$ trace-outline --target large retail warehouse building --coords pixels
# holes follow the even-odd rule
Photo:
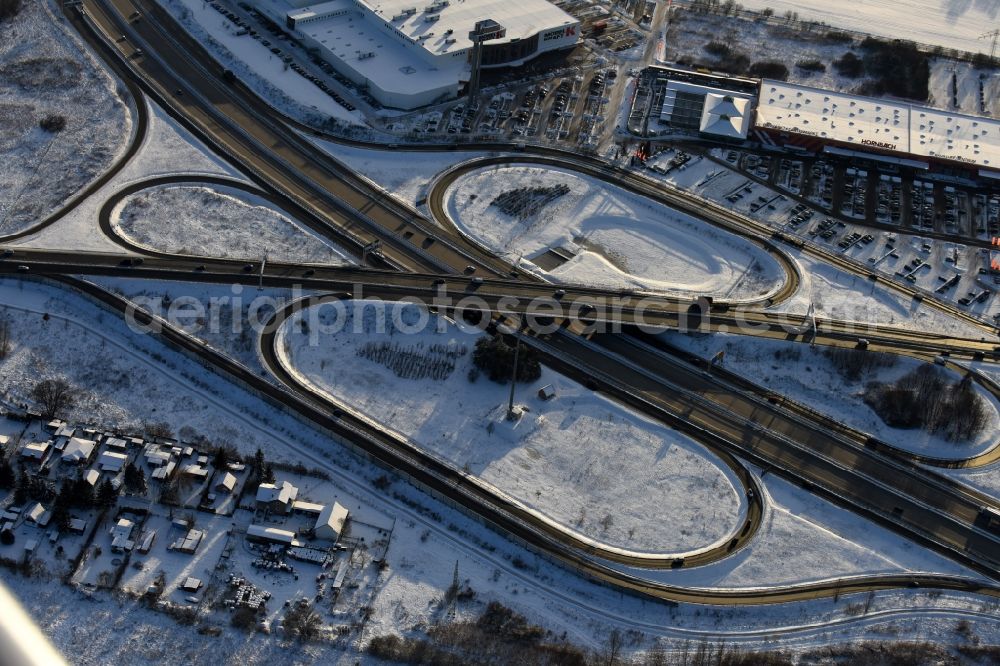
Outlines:
[[[317,4],[296,0],[258,0],[258,8],[285,25],[346,77],[367,88],[372,96],[385,106],[402,109],[411,109],[458,96],[469,79],[472,44],[469,35],[477,22],[492,19],[505,30],[499,36],[484,43],[481,61],[483,67],[517,66],[542,53],[575,45],[579,39],[578,20],[544,0],[428,0],[375,0],[334,0]]]
[[[898,163],[926,170],[932,165],[978,171],[982,176],[1000,178],[1000,120],[893,100],[865,97],[765,79],[761,83],[756,115],[755,131],[761,140],[848,156],[858,156]]]

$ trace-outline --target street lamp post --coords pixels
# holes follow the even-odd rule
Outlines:
[[[510,387],[508,408],[507,413],[507,420],[512,421],[517,419],[518,415],[514,407],[514,395],[518,372],[519,355],[520,345],[519,327],[514,331],[515,341],[515,350],[512,374]]]

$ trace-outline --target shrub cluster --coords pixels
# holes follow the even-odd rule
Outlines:
[[[56,114],[49,114],[40,120],[39,125],[44,131],[51,133],[57,133],[61,131],[65,128],[67,120],[64,116]],[[0,0],[1,3],[4,0]]]
[[[490,205],[499,208],[503,213],[522,220],[533,217],[547,205],[568,193],[570,189],[568,185],[560,183],[556,185],[547,187],[526,187],[518,188],[504,192],[494,198]]]
[[[787,80],[789,73],[788,67],[784,63],[775,61],[762,61],[753,63],[748,69],[746,73],[750,76],[758,78],[766,78],[778,80]]]
[[[387,367],[398,377],[405,379],[417,379],[430,378],[436,380],[447,379],[455,369],[455,360],[467,354],[467,349],[464,345],[454,346],[436,344],[426,348],[421,344],[402,346],[397,343],[390,343],[384,342],[369,342],[358,348],[357,355]]]
[[[815,59],[811,60],[805,60],[796,62],[795,67],[806,72],[814,72],[821,73],[826,71],[826,66],[822,61]]]
[[[490,337],[483,337],[478,340],[473,354],[473,362],[476,367],[487,374],[492,381],[503,383],[509,381],[512,374],[515,352],[514,347],[507,344],[501,335]],[[538,379],[541,375],[541,367],[537,353],[531,348],[522,344],[518,360],[518,367],[517,380],[523,382],[530,382]]]
[[[0,22],[15,17],[20,12],[22,4],[20,0],[0,0]]]
[[[886,41],[868,37],[861,43],[865,72],[874,79],[867,92],[876,95],[889,95],[922,101],[927,101],[930,72],[928,56],[919,50],[913,43],[900,40]]]
[[[882,367],[892,367],[896,361],[896,357],[891,354],[881,353],[849,348],[828,348],[825,353],[830,362],[843,378],[849,381],[856,381],[871,370]]]
[[[865,389],[864,400],[888,425],[900,428],[920,428],[928,432],[944,434],[949,440],[969,440],[983,431],[989,422],[987,405],[972,385],[971,375],[966,375],[960,382],[949,382],[935,366],[928,364],[921,366],[892,383],[871,382]]]
[[[561,642],[546,642],[543,628],[529,624],[524,617],[496,602],[491,602],[478,620],[471,622],[455,622],[434,627],[428,631],[428,638],[403,638],[391,635],[373,638],[367,649],[370,654],[386,661],[410,664],[434,664],[438,666],[464,666],[468,664],[518,664],[522,666],[584,666],[593,663],[581,649]]]

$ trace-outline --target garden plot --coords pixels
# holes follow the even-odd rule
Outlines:
[[[161,592],[160,598],[182,605],[191,594],[180,589],[187,578],[192,577],[201,580],[208,588],[216,583],[216,566],[220,558],[235,539],[231,534],[232,518],[191,511],[176,513],[192,521],[190,528],[199,530],[204,533],[195,552],[190,554],[171,549],[174,542],[185,537],[189,530],[172,523],[169,507],[158,504],[150,504],[151,512],[136,535],[136,543],[140,543],[149,533],[156,533],[148,553],[143,553],[137,548],[131,553],[129,565],[124,569],[120,583],[121,589],[138,596],[145,594],[151,585],[157,584]]]
[[[46,0],[28,0],[17,16],[0,24],[0,156],[4,165],[0,175],[0,234],[16,233],[38,223],[107,169],[124,149],[130,135],[132,122],[129,110],[117,93],[116,84],[55,15]]]
[[[112,222],[123,235],[134,243],[158,251],[181,254],[230,258],[259,259],[266,255],[270,260],[334,264],[348,264],[347,256],[331,243],[299,225],[263,199],[235,190],[217,189],[200,186],[173,185],[158,187],[135,194],[124,200],[112,214]]]
[[[937,457],[958,459],[970,457],[997,445],[1000,429],[1000,405],[990,393],[974,383],[976,393],[982,401],[985,417],[983,428],[973,437],[950,440],[943,431],[933,433],[917,428],[899,428],[888,425],[862,398],[868,382],[892,382],[926,364],[908,357],[847,350],[842,352],[795,342],[761,339],[729,334],[694,335],[667,333],[663,337],[670,343],[706,358],[711,358],[720,351],[725,351],[724,365],[727,369],[812,408],[838,421],[907,451]],[[841,355],[842,363],[849,363],[848,356],[861,355],[869,359],[883,359],[886,365],[863,368],[856,374],[840,369],[834,356]],[[960,382],[961,374],[932,365],[949,382]]]
[[[702,294],[735,299],[761,298],[779,288],[784,278],[780,267],[765,251],[733,235],[639,196],[562,169],[521,166],[481,169],[458,179],[446,193],[449,215],[461,230],[478,242],[514,262],[525,258],[552,281],[608,287]]]
[[[483,377],[473,380],[472,350],[478,338],[447,322],[433,319],[417,333],[408,334],[427,313],[411,304],[401,304],[390,312],[360,300],[358,306],[343,310],[324,304],[283,325],[276,344],[283,363],[312,388],[402,434],[420,446],[479,477],[541,513],[597,541],[632,550],[663,554],[703,548],[728,537],[738,526],[744,507],[738,495],[739,483],[727,467],[688,438],[641,417],[544,367],[540,380],[517,386],[517,401],[530,410],[514,425],[505,420],[508,387]],[[313,334],[320,326],[343,329],[317,340]],[[536,396],[540,388],[550,386],[557,396],[548,401]]]

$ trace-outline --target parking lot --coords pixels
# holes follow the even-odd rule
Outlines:
[[[882,228],[889,227],[908,233],[920,233],[957,240],[987,240],[1000,235],[1000,187],[984,182],[978,187],[931,178],[925,172],[872,162],[864,165],[842,161],[835,157],[764,154],[734,149],[727,152],[727,162],[755,179],[801,199],[836,217]]]

